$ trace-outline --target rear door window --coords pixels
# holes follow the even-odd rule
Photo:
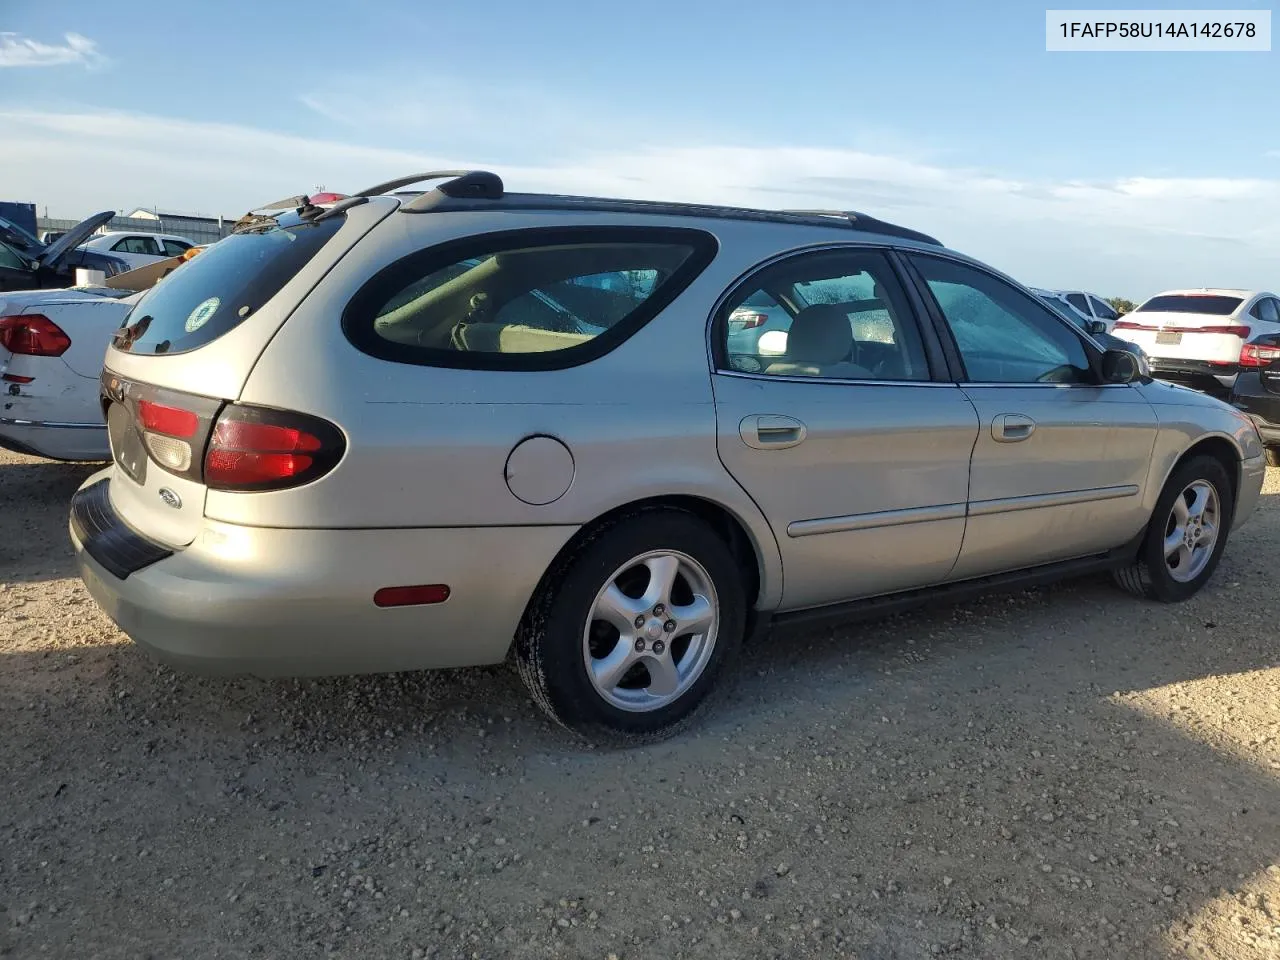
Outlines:
[[[382,269],[352,300],[344,313],[343,326],[351,342],[370,355],[398,362],[484,369],[548,369],[570,366],[601,356],[628,338],[668,305],[710,261],[716,251],[714,238],[698,230],[657,228],[569,228],[557,230],[524,230],[472,238],[423,250]]]
[[[340,229],[346,216],[337,216],[317,222],[305,221],[292,212],[252,231],[236,233],[211,245],[198,256],[182,265],[149,290],[128,315],[112,342],[119,351],[146,354],[176,354],[196,349],[221,337],[253,315],[293,278]]]
[[[179,256],[189,249],[191,245],[181,242],[166,239],[162,241],[165,255],[170,257]]]

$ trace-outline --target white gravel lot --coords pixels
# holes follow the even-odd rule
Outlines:
[[[521,958],[932,957],[1280,957],[1280,650],[1275,586],[1280,556],[1280,471],[1272,471],[1260,511],[1232,540],[1214,581],[1197,599],[1176,608],[1140,603],[1096,579],[925,611],[881,623],[775,636],[748,649],[732,694],[681,739],[633,751],[586,750],[538,715],[510,668],[293,683],[199,679],[159,667],[115,630],[74,577],[65,527],[66,499],[90,470],[0,454],[0,955],[25,958]]]

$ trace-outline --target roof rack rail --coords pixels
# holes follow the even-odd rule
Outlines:
[[[504,190],[503,182],[497,175],[487,171],[450,170],[414,174],[394,179],[357,192],[352,197],[371,197],[424,181],[445,179],[449,181],[435,188],[449,197],[471,197],[483,199],[497,199],[502,197]]]
[[[941,242],[932,236],[855,211],[820,209],[807,209],[803,210],[786,210],[781,212],[798,216],[828,217],[846,220],[852,228],[910,239],[937,246],[944,246]]]

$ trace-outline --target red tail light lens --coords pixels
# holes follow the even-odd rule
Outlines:
[[[1154,330],[1159,328],[1154,326],[1146,325],[1135,321],[1117,320],[1112,329],[1148,330]]]
[[[730,321],[744,329],[749,329],[761,326],[768,320],[767,314],[746,312],[747,313],[735,313],[730,316]]]
[[[1220,325],[1216,326],[1206,326],[1193,329],[1189,332],[1213,334],[1222,334],[1231,335],[1243,338],[1248,338],[1252,332],[1250,327],[1245,325]]]
[[[318,479],[335,466],[346,448],[341,431],[327,421],[297,413],[229,404],[215,424],[204,462],[204,481],[212,489],[239,491],[275,490],[298,486]]]
[[[37,313],[0,317],[0,345],[14,354],[53,357],[61,356],[71,345],[71,338],[48,317]]]
[[[1242,367],[1264,367],[1275,361],[1280,359],[1280,346],[1273,346],[1247,343],[1242,346],[1239,362]]]
[[[199,424],[197,413],[176,407],[146,400],[139,400],[138,405],[139,420],[146,431],[164,434],[171,437],[190,438],[196,434]]]

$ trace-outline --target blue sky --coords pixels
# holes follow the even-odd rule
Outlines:
[[[236,215],[248,206],[319,185],[340,191],[443,163],[496,168],[511,187],[786,206],[815,204],[856,208],[925,229],[1032,284],[1085,287],[1136,298],[1173,285],[1280,285],[1280,54],[1120,54],[1044,52],[1044,3],[869,3],[802,0],[764,5],[659,0],[613,13],[609,5],[582,2],[439,4],[344,0],[317,2],[127,3],[105,18],[101,1],[11,5],[0,13],[0,129],[7,147],[0,192],[63,216],[147,206]],[[1230,8],[1267,7],[1238,0]]]

